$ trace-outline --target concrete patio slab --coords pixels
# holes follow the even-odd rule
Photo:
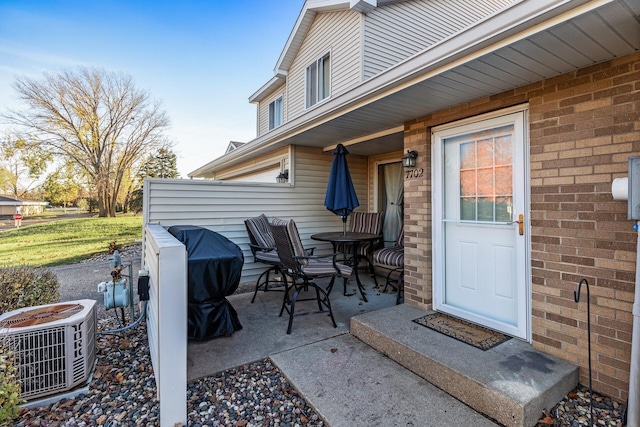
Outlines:
[[[396,298],[396,294],[382,294],[372,289],[371,284],[367,284],[367,303],[361,301],[359,295],[344,296],[342,284],[334,288],[330,296],[334,317],[338,327],[334,328],[327,313],[312,314],[294,317],[291,335],[286,334],[288,319],[286,311],[281,318],[279,314],[283,296],[283,292],[259,292],[254,303],[250,303],[253,293],[233,295],[227,298],[238,313],[243,329],[228,337],[220,337],[202,342],[190,341],[188,345],[187,376],[189,382],[234,367],[262,359],[277,353],[327,339],[339,335],[349,333],[350,318],[354,316],[394,305]],[[315,302],[298,302],[296,306],[296,313],[317,309]],[[355,286],[350,285],[347,292],[355,292]]]

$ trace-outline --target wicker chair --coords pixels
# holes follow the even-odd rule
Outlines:
[[[287,334],[291,333],[293,317],[299,314],[309,314],[309,312],[295,313],[296,302],[303,301],[317,301],[319,311],[312,312],[315,313],[328,311],[334,327],[337,327],[330,304],[329,296],[336,277],[348,279],[352,271],[351,267],[336,262],[336,254],[321,256],[309,255],[304,249],[294,220],[283,221],[281,220],[272,222],[271,228],[281,262],[281,271],[290,277],[280,313],[280,317],[285,309],[289,315]],[[315,283],[314,279],[331,277],[331,281],[326,290]],[[299,299],[300,291],[307,291],[310,287],[315,289],[315,297]],[[292,290],[294,295],[289,295]]]
[[[386,292],[388,286],[394,288],[397,292],[396,304],[400,304],[403,300],[404,296],[404,227],[403,225],[394,245],[392,246],[376,250],[373,254],[374,269],[379,268],[386,271],[386,282],[382,293]],[[374,279],[377,288],[379,286],[375,273]]]
[[[354,232],[375,234],[377,235],[382,234],[384,219],[384,212],[375,213],[359,212],[353,212],[350,216],[349,231]],[[373,268],[372,255],[374,250],[378,249],[382,242],[366,242],[358,245],[358,252],[356,255],[362,260],[366,260],[368,266],[371,273],[374,273]],[[336,245],[336,251],[352,255],[352,245],[347,243],[340,243]]]

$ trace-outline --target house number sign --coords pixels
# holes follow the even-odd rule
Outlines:
[[[424,169],[422,168],[419,168],[415,169],[410,169],[405,171],[405,179],[412,179],[419,178],[423,177],[424,173]]]

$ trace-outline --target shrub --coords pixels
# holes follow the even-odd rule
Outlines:
[[[11,425],[11,421],[15,419],[18,415],[20,410],[20,404],[24,402],[20,397],[21,388],[19,384],[12,352],[7,350],[7,346],[4,340],[0,340],[0,426]]]
[[[25,307],[42,305],[56,302],[59,297],[59,283],[56,274],[48,269],[38,269],[27,266],[0,267],[0,313],[6,312]],[[24,401],[20,397],[21,388],[18,382],[14,356],[5,340],[0,337],[0,426],[8,425],[17,416],[20,409],[19,405]]]
[[[27,266],[0,267],[0,314],[13,310],[25,307],[42,305],[56,302],[60,296],[58,279],[55,273],[48,269],[38,269]]]

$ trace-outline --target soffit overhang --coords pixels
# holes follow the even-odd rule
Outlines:
[[[258,103],[260,102],[270,95],[277,89],[283,86],[286,81],[286,77],[287,73],[283,71],[280,71],[271,79],[257,91],[249,97],[249,103]]]

